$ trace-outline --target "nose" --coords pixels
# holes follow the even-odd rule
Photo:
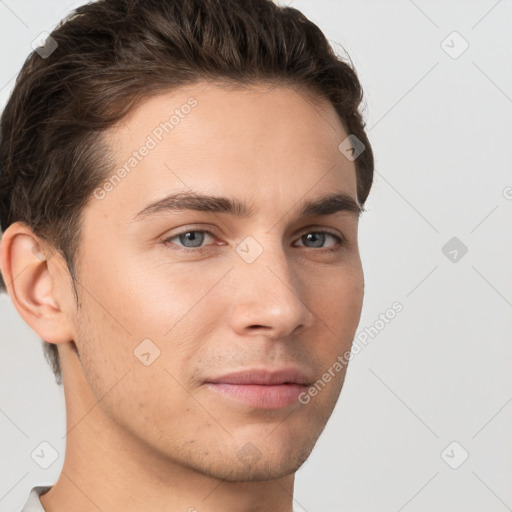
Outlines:
[[[235,268],[231,273],[232,284],[234,292],[232,297],[233,303],[230,320],[231,328],[240,335],[262,335],[274,339],[286,338],[300,328],[310,327],[314,319],[314,314],[306,302],[305,291],[311,287],[307,286],[302,277],[295,272],[281,244],[277,243],[265,244],[263,251],[255,261],[249,263],[241,257],[235,257]]]

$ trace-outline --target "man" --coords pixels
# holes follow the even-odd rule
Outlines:
[[[77,9],[26,62],[2,116],[0,220],[3,231],[0,264],[7,291],[18,312],[43,341],[58,382],[64,385],[67,416],[66,454],[61,475],[53,487],[34,487],[24,511],[69,511],[293,511],[294,474],[309,456],[337,402],[347,368],[340,357],[349,351],[360,318],[364,283],[357,242],[358,220],[372,183],[373,156],[358,109],[363,95],[354,69],[335,55],[320,30],[295,9],[279,7],[268,0],[100,0]]]

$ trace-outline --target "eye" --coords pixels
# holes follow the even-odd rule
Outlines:
[[[196,252],[206,248],[210,244],[202,245],[208,237],[215,238],[211,232],[204,230],[189,230],[179,233],[167,238],[162,241],[165,245],[174,245],[177,250],[182,250],[186,252]],[[304,242],[302,246],[313,249],[318,248],[330,251],[334,251],[340,248],[344,241],[343,238],[328,231],[311,231],[299,237],[299,241]],[[336,242],[329,247],[325,247],[325,243],[329,237]]]
[[[339,236],[329,232],[330,231],[313,231],[305,234],[301,236],[299,240],[307,243],[311,243],[312,245],[306,247],[313,248],[325,248],[329,250],[336,250],[336,247],[324,247],[324,244],[327,237],[329,237],[337,242],[334,246],[339,246],[343,244],[343,239]]]
[[[213,234],[208,231],[194,230],[190,230],[174,235],[162,241],[167,244],[172,244],[180,246],[172,241],[177,239],[184,249],[202,248],[202,244],[205,239],[205,235],[210,235],[213,239]]]

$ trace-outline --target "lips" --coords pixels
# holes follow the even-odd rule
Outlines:
[[[265,369],[257,369],[234,372],[219,377],[206,379],[206,383],[217,383],[247,385],[271,385],[290,384],[309,385],[309,380],[305,373],[298,369],[290,367],[273,370]]]
[[[233,402],[246,404],[253,408],[266,409],[279,409],[299,403],[298,398],[301,393],[305,391],[310,381],[305,373],[293,367],[274,370],[262,369],[256,369],[236,372],[213,378],[209,378],[205,383],[207,388],[223,398]]]

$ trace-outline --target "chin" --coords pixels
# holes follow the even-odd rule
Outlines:
[[[227,461],[215,464],[207,468],[194,468],[198,471],[213,478],[220,479],[230,482],[245,482],[266,481],[278,479],[295,473],[303,464],[310,455],[310,450],[296,454],[291,457],[289,453],[274,455],[265,459],[263,454],[257,462],[251,463],[239,462],[235,463]]]
[[[231,482],[265,481],[278,479],[294,473],[300,468],[310,455],[319,436],[311,436],[301,439],[296,436],[285,439],[281,436],[265,439],[265,435],[251,437],[245,437],[245,442],[237,441],[234,450],[234,457],[232,451],[223,447],[224,453],[211,453],[195,465],[190,458],[187,462],[194,470],[211,477]]]

